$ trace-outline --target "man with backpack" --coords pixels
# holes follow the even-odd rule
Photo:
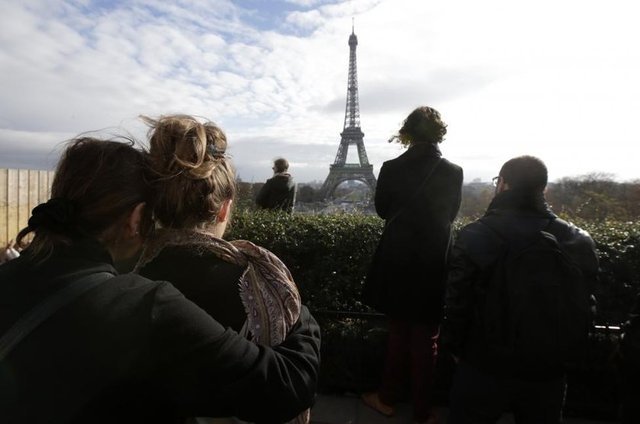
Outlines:
[[[530,156],[520,156],[506,162],[495,179],[496,194],[484,216],[461,230],[452,251],[445,297],[445,318],[442,330],[442,343],[452,354],[458,365],[451,389],[448,424],[495,423],[505,411],[512,411],[517,423],[560,423],[566,388],[565,373],[567,365],[579,361],[585,349],[592,318],[593,298],[591,294],[597,277],[598,261],[593,240],[586,232],[559,218],[551,211],[544,197],[547,180],[547,168],[540,159]]]

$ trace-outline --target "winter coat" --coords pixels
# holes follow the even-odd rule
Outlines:
[[[620,389],[619,394],[620,402],[619,417],[621,424],[635,424],[640,422],[640,314],[640,294],[638,294],[633,305],[628,317],[628,321],[623,326],[623,336],[620,341],[619,360]]]
[[[410,147],[407,151],[395,159],[384,162],[379,174],[375,196],[375,205],[378,215],[386,221],[385,227],[366,279],[363,294],[364,302],[391,317],[419,322],[437,324],[441,321],[447,255],[450,244],[452,224],[460,207],[463,173],[462,168],[442,158],[436,144],[420,143]],[[421,184],[437,163],[437,165],[426,184]]]
[[[208,248],[205,234],[198,238],[194,237],[187,237],[183,240],[176,241],[162,237],[152,236],[147,242],[137,265],[134,271],[149,279],[171,281],[174,286],[190,300],[197,304],[225,327],[231,327],[235,332],[240,332],[247,318],[245,310],[239,294],[239,282],[246,268],[234,263],[227,261],[216,255]]]
[[[273,348],[257,345],[224,328],[167,282],[156,282],[134,274],[117,275],[109,253],[95,240],[83,240],[66,247],[58,246],[52,255],[41,263],[32,260],[28,249],[18,258],[0,266],[0,334],[4,334],[16,321],[43,299],[72,281],[61,276],[81,276],[100,271],[111,272],[116,276],[89,291],[58,311],[30,334],[0,363],[0,422],[16,424],[37,423],[174,423],[190,416],[235,416],[254,421],[284,422],[309,407],[313,399],[319,364],[319,329],[306,310],[285,342]]]
[[[256,204],[263,209],[280,210],[292,213],[295,196],[295,185],[293,177],[287,172],[275,174],[272,178],[268,179],[259,192],[256,199]]]
[[[168,279],[186,296],[224,326],[229,326],[258,344],[275,345],[282,341],[298,318],[301,305],[301,299],[291,273],[280,259],[269,251],[246,240],[226,241],[204,231],[180,229],[158,229],[147,241],[134,271],[152,279]],[[306,410],[288,424],[305,424],[309,422],[310,411]],[[215,421],[235,423],[234,419]]]
[[[544,380],[558,378],[565,371],[560,363],[557,367],[537,370],[522,367],[518,364],[511,364],[503,358],[499,358],[487,348],[487,340],[479,306],[484,300],[481,295],[486,292],[496,264],[504,251],[506,241],[497,234],[508,235],[511,240],[526,240],[542,229],[554,235],[562,248],[581,270],[584,278],[586,292],[593,293],[597,278],[598,260],[594,242],[587,233],[574,225],[556,217],[545,202],[541,194],[536,198],[515,190],[508,190],[496,195],[482,218],[464,227],[459,233],[451,253],[445,300],[445,317],[441,331],[441,339],[444,346],[456,356],[476,367],[490,373],[517,377],[531,380],[536,379]]]

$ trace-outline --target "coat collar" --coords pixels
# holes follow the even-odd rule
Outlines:
[[[415,143],[411,145],[408,149],[407,154],[424,154],[431,157],[441,157],[442,154],[439,148],[439,145],[435,143],[419,142],[420,143]]]
[[[554,217],[556,216],[551,210],[542,193],[535,195],[519,190],[510,189],[497,194],[491,202],[485,215],[498,214],[508,212],[523,213],[542,216]]]

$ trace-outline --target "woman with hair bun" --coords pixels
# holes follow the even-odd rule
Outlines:
[[[366,405],[387,416],[394,415],[394,405],[405,391],[405,382],[410,380],[414,422],[434,424],[440,421],[432,406],[431,398],[440,322],[442,318],[447,256],[451,238],[452,225],[460,206],[463,169],[443,158],[439,148],[446,132],[446,126],[437,110],[423,105],[410,113],[397,134],[389,140],[399,142],[409,149],[397,158],[384,162],[379,173],[375,196],[375,205],[378,215],[385,220],[384,231],[367,277],[363,294],[364,302],[388,316],[389,335],[385,368],[382,383],[377,392],[365,393],[362,398]]]
[[[150,189],[144,177],[146,155],[128,143],[83,137],[70,142],[59,162],[52,186],[52,199],[34,208],[27,227],[19,233],[17,241],[21,244],[29,234],[35,234],[32,242],[19,257],[0,266],[0,422],[16,424],[37,423],[65,424],[86,423],[174,423],[196,415],[223,416],[236,415],[244,419],[272,422],[290,419],[309,407],[314,398],[319,364],[319,329],[307,310],[302,306],[299,319],[279,346],[259,346],[226,329],[168,283],[152,281],[136,274],[119,275],[114,266],[115,261],[126,260],[138,253],[150,225],[145,205],[150,201]]]
[[[147,241],[134,271],[151,279],[169,280],[189,299],[196,303],[224,326],[229,327],[257,344],[272,345],[280,343],[298,318],[301,306],[300,295],[288,269],[273,253],[250,242],[241,240],[229,242],[222,239],[236,193],[235,172],[226,154],[227,142],[224,132],[212,122],[201,123],[196,118],[185,115],[171,115],[157,119],[143,118],[150,126],[148,179],[154,190],[152,208],[157,228]],[[310,415],[307,410],[292,422],[307,423]]]

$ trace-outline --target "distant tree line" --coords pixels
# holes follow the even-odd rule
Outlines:
[[[546,195],[547,200],[555,212],[570,219],[580,219],[600,223],[608,220],[613,221],[634,221],[640,218],[640,180],[625,182],[617,182],[611,174],[595,173],[574,177],[566,177],[548,184]],[[474,218],[482,216],[494,195],[494,188],[490,183],[472,182],[463,186],[462,204],[459,216],[466,218]]]
[[[566,177],[548,184],[546,195],[548,202],[555,212],[569,219],[580,219],[600,223],[607,221],[634,221],[640,219],[640,180],[621,182],[616,181],[611,174],[601,173],[592,173],[575,177]],[[494,188],[490,183],[476,181],[463,185],[462,199],[459,217],[473,219],[483,215],[494,195]],[[255,210],[255,198],[263,183],[251,183],[239,181],[236,208]],[[297,204],[309,204],[318,201],[317,196],[319,189],[318,185],[299,183],[297,191],[296,200]],[[348,194],[349,187],[341,187],[335,194],[340,197]]]
[[[570,217],[580,218],[600,223],[607,220],[624,221],[634,221],[640,218],[640,180],[629,182],[616,182],[610,174],[591,173],[577,178],[563,178],[550,187],[547,198],[557,212]]]

